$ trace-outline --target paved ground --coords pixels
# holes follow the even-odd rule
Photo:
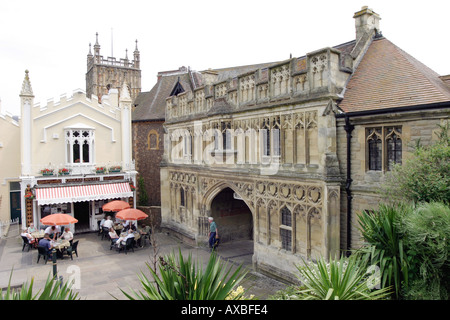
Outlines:
[[[126,254],[109,249],[109,241],[103,240],[95,233],[74,235],[79,242],[78,250],[79,256],[74,256],[73,260],[66,256],[63,260],[57,259],[57,265],[58,275],[68,280],[70,276],[78,275],[79,295],[82,299],[93,300],[114,300],[113,296],[121,300],[127,300],[120,289],[130,293],[132,289],[141,290],[138,274],[142,272],[151,279],[145,263],[153,261],[154,252],[153,247],[148,245]],[[7,287],[11,271],[14,267],[11,285],[20,285],[24,282],[29,282],[34,276],[35,288],[41,288],[47,277],[53,269],[51,260],[46,265],[42,259],[37,263],[38,253],[36,249],[22,251],[22,239],[18,238],[0,239],[0,288]],[[281,289],[286,288],[285,284],[253,271],[251,264],[253,245],[252,241],[241,241],[239,242],[221,244],[218,253],[233,268],[242,263],[250,271],[243,284],[244,288],[249,288],[249,294],[253,294],[261,300],[265,300],[270,295]],[[157,236],[159,255],[164,255],[175,251],[177,253],[179,247],[186,257],[190,252],[195,261],[207,262],[210,254],[206,248],[190,246],[160,232]]]

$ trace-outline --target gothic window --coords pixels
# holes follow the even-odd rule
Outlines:
[[[402,147],[401,132],[401,128],[390,127],[385,128],[386,142],[387,169],[390,171],[394,163],[401,164],[402,162]]]
[[[159,136],[156,130],[152,129],[154,130],[150,130],[147,137],[147,150],[159,150]]]
[[[183,187],[180,187],[180,206],[183,206],[184,208],[185,204],[185,191]]]
[[[223,150],[231,150],[232,146],[231,124],[230,122],[229,122],[222,122],[222,144]]]
[[[219,150],[219,131],[216,129],[214,129],[214,149],[215,151]]]
[[[71,130],[66,130],[65,138],[66,144],[66,162],[69,164],[74,164],[81,163],[90,164],[94,162],[93,158],[94,142],[94,131],[89,129],[77,130],[69,129]]]
[[[276,117],[273,121],[272,132],[272,137],[271,137],[273,148],[273,155],[276,156],[280,156],[281,154],[281,144],[280,125],[280,117]]]
[[[292,214],[290,210],[285,206],[281,209],[281,218],[280,235],[282,247],[282,249],[289,251],[293,250],[292,249]]]
[[[262,155],[265,156],[270,156],[271,145],[270,136],[271,131],[270,129],[270,125],[268,121],[269,120],[264,119],[262,125],[262,130],[261,128],[262,136]]]
[[[390,171],[394,163],[402,164],[402,148],[401,127],[376,127],[366,129],[367,163],[368,170],[381,171]]]
[[[186,156],[191,156],[192,154],[192,138],[189,131],[187,131],[184,136],[183,138],[184,142],[183,155]]]
[[[378,171],[382,170],[382,145],[381,128],[372,128],[368,130],[368,135],[367,140],[368,148],[368,152],[369,170],[376,170]]]

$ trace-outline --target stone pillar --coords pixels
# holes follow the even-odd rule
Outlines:
[[[330,258],[334,258],[336,259],[340,257],[340,186],[336,184],[337,185],[327,185],[325,194],[326,198],[326,207],[323,211],[327,213],[324,217],[324,245],[325,247],[324,252],[326,259]]]

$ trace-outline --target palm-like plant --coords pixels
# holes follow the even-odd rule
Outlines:
[[[12,271],[11,274],[8,286],[5,293],[0,290],[0,300],[78,300],[78,293],[72,291],[71,287],[69,282],[63,282],[54,278],[55,277],[48,276],[43,290],[33,294],[34,279],[32,278],[30,283],[24,283],[20,290],[12,289],[10,283],[11,281]]]
[[[315,263],[308,263],[304,261],[304,264],[296,266],[299,272],[299,278],[306,289],[300,290],[296,295],[299,299],[312,300],[374,300],[385,299],[390,295],[389,288],[373,290],[374,285],[371,280],[372,274],[367,272],[366,265],[359,259],[352,255],[349,259],[343,257],[339,260],[331,260],[328,264],[322,257]]]
[[[160,257],[159,264],[159,277],[147,262],[146,265],[155,282],[150,281],[142,272],[139,277],[143,290],[137,292],[133,290],[132,294],[127,293],[121,289],[124,295],[131,300],[139,299],[146,300],[225,300],[236,286],[241,282],[248,272],[242,269],[242,264],[233,273],[231,265],[227,270],[227,263],[224,264],[216,254],[212,253],[204,272],[201,268],[202,264],[197,264],[192,261],[192,257],[190,254],[185,260],[180,249],[177,262],[173,253],[165,257]],[[233,296],[234,299],[240,299],[245,292]]]
[[[356,251],[359,256],[367,263],[371,265],[376,265],[380,268],[381,278],[381,287],[394,286],[397,299],[400,294],[403,280],[406,286],[408,282],[408,261],[404,249],[403,242],[399,228],[401,217],[411,210],[410,206],[398,204],[396,207],[383,204],[380,204],[378,211],[370,212],[364,211],[359,216],[360,231],[366,243],[363,247]]]

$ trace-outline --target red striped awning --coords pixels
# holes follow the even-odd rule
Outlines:
[[[46,188],[36,188],[36,199],[39,205],[76,202],[87,201],[110,199],[116,198],[131,197],[133,196],[129,183],[113,183],[109,184],[96,184],[88,185],[66,186]]]

